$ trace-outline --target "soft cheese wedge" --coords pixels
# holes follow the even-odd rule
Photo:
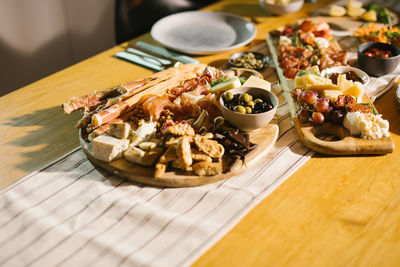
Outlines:
[[[144,122],[143,124],[139,126],[137,130],[132,132],[131,142],[134,147],[142,142],[150,139],[156,131],[156,127],[157,123],[155,122]]]
[[[110,162],[116,159],[121,158],[123,152],[128,148],[129,144],[129,140],[125,139],[119,139],[106,135],[102,135],[97,137],[93,140],[93,149],[94,157],[99,160]]]

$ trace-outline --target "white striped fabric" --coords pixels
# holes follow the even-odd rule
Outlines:
[[[193,188],[157,188],[138,185],[111,175],[93,167],[80,148],[76,149],[42,169],[27,176],[0,192],[0,266],[175,266],[188,266],[224,235],[250,210],[310,158],[313,153],[307,149],[298,141],[288,114],[287,105],[283,104],[279,107],[277,115],[280,127],[280,136],[271,152],[242,174],[221,182]],[[369,86],[376,89],[374,79]]]

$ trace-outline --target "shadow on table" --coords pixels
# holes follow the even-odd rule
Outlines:
[[[17,156],[24,160],[16,164],[15,167],[25,171],[34,171],[75,148],[79,145],[78,130],[73,127],[82,115],[78,112],[66,116],[58,105],[53,107],[39,110],[35,112],[12,118],[3,124],[13,127],[31,127],[32,130],[27,131],[10,138],[10,145],[18,147],[23,147],[23,151]]]

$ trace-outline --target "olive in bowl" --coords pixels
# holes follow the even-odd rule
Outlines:
[[[229,59],[229,64],[234,67],[241,68],[251,69],[256,70],[262,70],[269,62],[269,58],[261,53],[248,51],[246,52],[239,52],[232,55]]]
[[[400,48],[397,47],[390,44],[377,42],[368,42],[360,45],[357,52],[358,58],[358,63],[360,68],[370,75],[375,76],[382,76],[394,72],[396,68],[400,62]]]
[[[249,131],[266,126],[274,117],[278,106],[278,98],[271,92],[262,88],[252,87],[239,87],[225,92],[219,99],[223,116],[227,122],[241,130],[245,131]]]

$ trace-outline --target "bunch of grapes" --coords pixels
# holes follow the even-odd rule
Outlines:
[[[298,118],[301,122],[305,122],[312,121],[314,124],[319,125],[329,121],[339,125],[341,125],[343,121],[345,114],[345,109],[339,108],[335,106],[329,98],[325,97],[319,97],[317,92],[313,91],[304,91],[299,88],[292,89],[291,95],[298,104],[300,108],[298,112]]]

